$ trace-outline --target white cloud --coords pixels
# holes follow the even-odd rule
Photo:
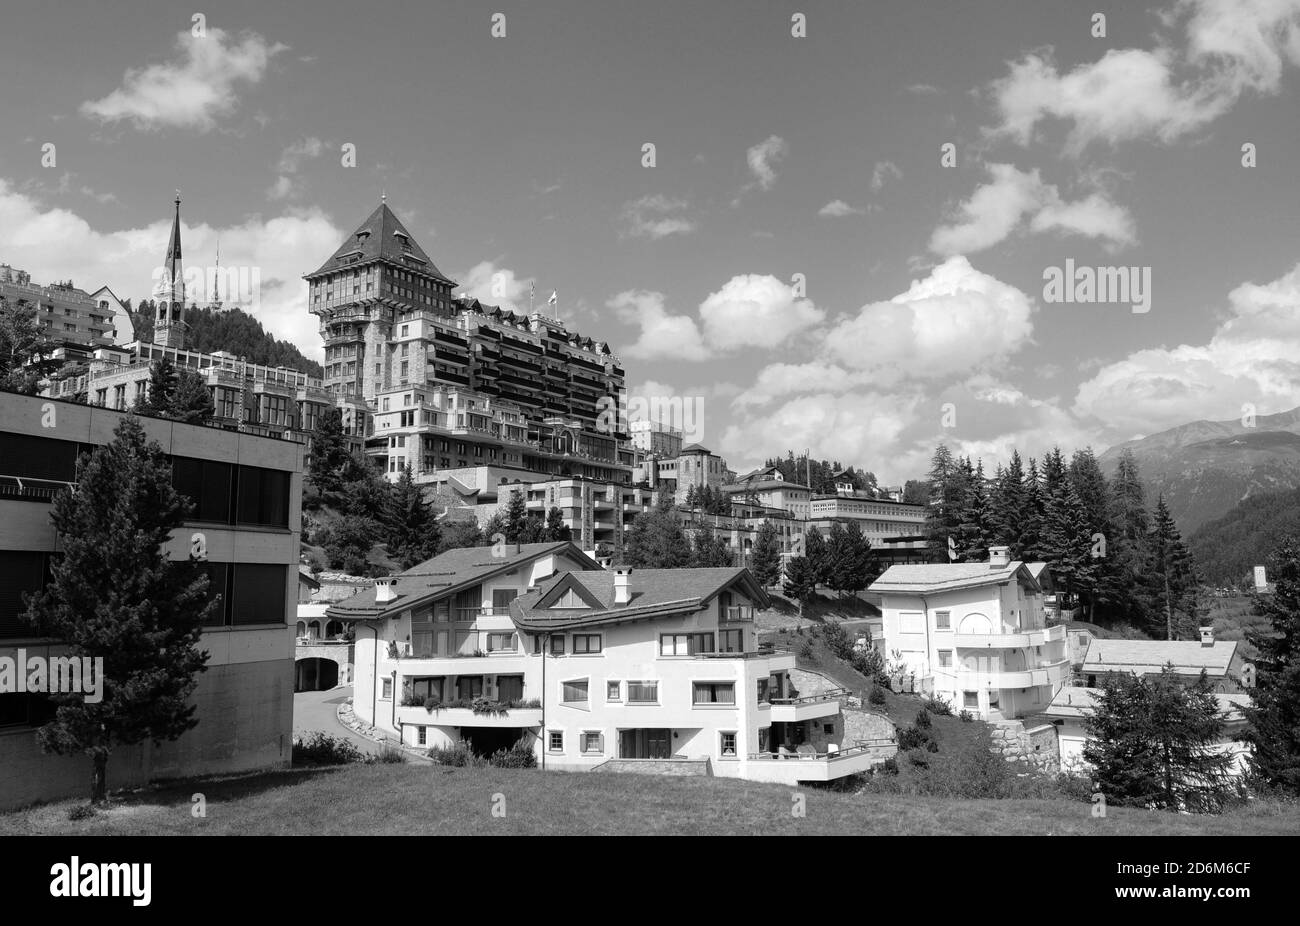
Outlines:
[[[159,201],[158,219],[145,227],[100,231],[71,210],[45,207],[0,179],[0,250],[7,262],[30,272],[37,282],[71,278],[78,287],[91,291],[108,284],[119,296],[137,303],[152,296],[154,272],[162,266],[171,224],[171,202]],[[218,237],[222,243],[222,268],[255,270],[260,277],[259,303],[253,313],[276,336],[294,342],[306,355],[321,358],[323,351],[316,318],[308,313],[306,284],[300,279],[338,246],[346,233],[317,209],[290,212],[267,219],[256,215],[237,225],[221,227],[183,223],[182,234],[187,269],[205,268],[212,262]]]
[[[988,164],[991,181],[978,187],[967,201],[959,206],[951,222],[933,231],[929,244],[931,251],[944,256],[975,253],[1000,243],[1018,228],[1026,216],[1031,217],[1027,228],[1034,232],[1057,232],[1099,239],[1109,248],[1130,245],[1136,242],[1135,222],[1127,210],[1109,200],[1103,193],[1094,192],[1082,200],[1064,201],[1056,186],[1043,182],[1037,169],[1026,173],[1009,164]]]
[[[696,223],[684,214],[689,207],[688,201],[680,198],[672,198],[659,194],[645,196],[625,204],[620,214],[625,228],[620,234],[627,237],[646,237],[656,240],[676,234],[689,234],[697,228]]]
[[[747,150],[747,163],[759,187],[764,190],[770,189],[776,180],[775,165],[784,160],[788,155],[789,147],[784,139],[776,135],[772,135]]]
[[[1160,39],[1154,49],[1110,49],[1098,60],[1062,73],[1049,52],[1028,54],[1010,66],[1008,74],[989,85],[1000,122],[991,131],[1028,145],[1041,122],[1055,119],[1071,125],[1065,149],[1076,156],[1094,142],[1114,144],[1146,137],[1169,143],[1201,128],[1228,111],[1247,90],[1261,95],[1278,93],[1286,65],[1300,65],[1300,0],[1180,0],[1163,18],[1170,29],[1186,19],[1181,49],[1173,36]]]
[[[871,190],[878,193],[890,179],[900,179],[903,175],[901,169],[891,161],[881,161],[875,163],[870,183]]]
[[[996,363],[1030,342],[1035,304],[1025,293],[973,268],[967,259],[958,255],[935,267],[928,277],[913,281],[908,291],[885,301],[865,305],[857,315],[832,327],[824,337],[824,350],[847,368],[867,373],[877,382],[942,378],[958,375]]]
[[[700,304],[700,314],[704,335],[710,347],[723,352],[743,347],[777,348],[821,322],[825,314],[808,299],[796,296],[791,286],[770,275],[736,275]]]
[[[267,191],[267,196],[273,200],[280,200],[298,195],[301,191],[301,183],[295,179],[303,162],[320,156],[325,148],[324,143],[317,137],[308,137],[292,144],[282,151],[277,167],[279,175],[274,183]]]
[[[1196,419],[1240,417],[1243,404],[1253,405],[1260,414],[1292,409],[1300,395],[1300,263],[1288,273],[1267,284],[1244,283],[1229,293],[1229,313],[1206,344],[1142,349],[1117,362],[1106,364],[1078,388],[1073,408],[1077,415],[1092,417],[1120,438],[1139,431],[1148,433]]]
[[[704,345],[698,325],[693,318],[683,315],[672,315],[667,312],[663,293],[643,290],[627,290],[616,295],[605,303],[625,322],[639,326],[640,334],[637,340],[619,351],[620,355],[639,360],[665,360],[669,359],[696,361],[707,359],[709,354]]]
[[[127,120],[140,130],[154,130],[166,127],[187,128],[205,132],[213,128],[217,118],[232,113],[238,105],[237,87],[261,82],[271,58],[288,48],[280,43],[272,44],[256,33],[245,33],[237,40],[218,28],[209,28],[205,37],[194,37],[188,32],[179,33],[176,42],[178,57],[169,62],[126,70],[121,87],[100,100],[84,102],[80,108],[81,114],[109,123]]]
[[[484,304],[498,306],[505,310],[520,313],[527,313],[530,286],[535,284],[535,277],[518,277],[513,270],[498,265],[497,261],[485,260],[475,265],[467,272],[458,276],[460,285],[456,292],[478,300]]]
[[[907,92],[917,95],[932,95],[939,94],[943,91],[933,85],[922,83],[915,83],[906,87]]]
[[[819,210],[818,215],[825,217],[842,217],[852,215],[864,214],[865,210],[851,206],[842,200],[836,199],[826,204]]]

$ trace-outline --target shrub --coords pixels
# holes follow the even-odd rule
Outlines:
[[[512,747],[499,749],[489,758],[489,764],[494,767],[503,768],[535,768],[537,764],[536,756],[532,745],[525,736],[517,741]]]
[[[960,721],[969,723],[973,721],[974,719],[973,715],[967,710],[963,709],[958,716]]]
[[[947,716],[952,716],[953,712],[950,704],[944,699],[934,694],[930,694],[923,703],[923,709],[934,715]]]
[[[895,757],[888,757],[879,767],[880,773],[886,775],[899,775],[899,767]]]
[[[364,757],[359,748],[348,740],[318,731],[309,734],[301,740],[294,743],[292,753],[292,764],[336,765],[362,761]]]
[[[807,659],[811,658],[814,654],[814,650],[811,639],[805,639],[798,653],[800,657]]]
[[[926,743],[925,749],[929,752],[934,753],[939,752],[939,746],[936,740],[930,738]]]
[[[67,819],[70,821],[79,821],[91,818],[96,815],[96,810],[94,806],[90,804],[79,804],[68,810]]]
[[[431,695],[426,696],[423,700],[422,705],[426,710],[427,712],[431,712],[439,707],[441,700],[437,695]]]
[[[853,643],[844,629],[839,623],[827,622],[820,627],[820,634],[831,653],[837,657],[847,662],[852,662],[856,654],[853,648]]]
[[[915,720],[915,727],[926,730],[930,729],[932,725],[931,717],[928,711],[923,707],[917,714]]]
[[[868,699],[870,703],[876,705],[885,705],[887,700],[883,688],[878,684],[872,686]]]
[[[487,761],[474,753],[465,741],[457,741],[454,745],[447,747],[434,747],[429,749],[426,755],[434,764],[453,767],[482,767],[488,765]]]
[[[903,729],[898,732],[898,750],[904,752],[923,747],[931,738],[929,733],[914,725]]]
[[[878,674],[876,678],[877,684],[885,689],[892,691],[893,689],[891,678],[884,674]]]
[[[378,753],[366,757],[367,763],[384,764],[401,764],[406,762],[406,756],[403,750],[399,747],[390,743],[384,743],[381,747]]]

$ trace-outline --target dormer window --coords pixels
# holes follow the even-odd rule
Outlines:
[[[356,239],[358,244],[364,243],[368,238],[370,236],[370,232],[367,230],[363,230],[356,233]]]

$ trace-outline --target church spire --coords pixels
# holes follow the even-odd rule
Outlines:
[[[183,320],[185,293],[183,274],[179,208],[181,202],[180,191],[176,190],[175,209],[171,234],[162,272],[163,276],[155,292],[157,305],[157,310],[154,327],[153,343],[158,345],[179,348],[183,347],[185,326]]]

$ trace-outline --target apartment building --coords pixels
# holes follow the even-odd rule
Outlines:
[[[506,509],[514,492],[523,492],[528,513],[545,520],[553,507],[559,509],[562,524],[569,529],[572,540],[585,551],[603,560],[623,551],[627,534],[637,516],[650,511],[658,502],[658,493],[644,488],[580,479],[539,479],[531,482],[503,483],[479,495],[477,509],[480,524],[485,524],[495,514]]]
[[[632,445],[642,457],[676,458],[682,452],[684,436],[682,431],[656,421],[642,419],[629,422],[628,428]]]
[[[37,309],[36,320],[46,336],[59,347],[56,356],[69,360],[83,359],[96,348],[129,342],[134,335],[128,314],[107,288],[102,288],[94,295],[74,286],[71,281],[62,281],[47,285],[33,283],[29,273],[0,263],[0,302],[12,306],[24,303]]]
[[[144,418],[141,424],[172,458],[174,486],[196,503],[194,515],[166,546],[173,559],[188,558],[194,532],[204,534],[210,595],[221,596],[222,605],[201,640],[210,657],[193,696],[199,724],[174,742],[121,748],[109,761],[110,787],[141,785],[156,778],[245,771],[286,765],[290,759],[292,733],[293,639],[289,623],[296,595],[302,472],[301,447],[295,443],[212,428]],[[50,561],[59,555],[59,543],[49,519],[51,502],[60,489],[75,484],[77,456],[109,441],[123,413],[109,409],[0,392],[0,656],[15,658],[17,650],[53,657],[67,652],[57,640],[37,638],[21,619],[23,594],[37,590],[46,582]],[[29,693],[0,693],[0,809],[86,793],[90,764],[86,757],[46,755],[40,751],[34,731],[51,717],[47,698]]]
[[[810,501],[813,494],[808,486],[785,480],[779,470],[771,468],[722,488],[734,501],[748,505],[755,505],[786,511],[796,520],[807,521],[811,514]]]
[[[381,416],[368,449],[395,479],[397,457],[431,467],[485,465],[509,455],[518,468],[556,476],[582,476],[618,483],[630,482],[633,453],[627,432],[609,429],[598,422],[601,398],[615,399],[624,389],[625,370],[607,344],[570,331],[557,319],[535,312],[524,315],[451,294],[455,283],[442,273],[384,202],[319,269],[307,275],[310,310],[319,317],[325,345],[325,389],[341,394],[364,396]],[[410,413],[409,422],[384,428],[386,413],[397,412],[396,399],[407,400],[401,411]],[[439,388],[460,398],[455,405],[422,405]]]
[[[455,549],[382,583],[376,595],[363,594],[328,609],[328,616],[357,621],[356,713],[412,746],[446,746],[465,739],[484,752],[528,738],[546,769],[674,770],[771,782],[826,781],[864,770],[894,752],[893,742],[844,744],[840,705],[836,693],[799,697],[789,682],[795,656],[758,645],[752,611],[767,600],[746,569],[603,570],[570,543],[519,545],[494,558],[490,548]]]
[[[927,545],[924,533],[926,514],[925,506],[882,499],[850,488],[833,494],[812,495],[809,503],[808,526],[814,527],[826,537],[833,523],[857,523],[864,536],[880,555],[898,563],[925,562]]]
[[[1065,626],[1046,627],[1042,602],[1046,570],[1042,565],[1011,561],[1007,547],[992,547],[988,563],[891,565],[868,589],[880,595],[885,652],[898,656],[923,689],[947,700],[955,710],[965,710],[987,721],[1020,718],[1044,710],[1069,677],[1069,660],[1065,648]]]

